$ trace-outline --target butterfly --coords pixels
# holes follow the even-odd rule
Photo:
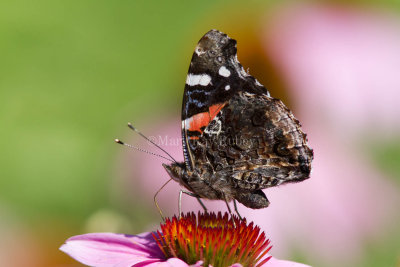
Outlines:
[[[307,145],[307,138],[299,122],[281,100],[271,97],[269,92],[259,81],[244,70],[237,58],[237,42],[218,30],[210,30],[199,41],[193,54],[186,80],[182,108],[182,137],[184,162],[175,162],[163,165],[170,177],[188,190],[187,193],[200,199],[222,200],[226,202],[237,201],[249,208],[256,209],[268,207],[269,202],[262,189],[305,180],[310,177],[313,150]]]

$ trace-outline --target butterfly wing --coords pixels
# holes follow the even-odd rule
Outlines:
[[[280,100],[264,95],[257,95],[241,91],[233,96],[216,118],[217,123],[211,123],[203,136],[207,139],[207,143],[218,142],[214,149],[209,145],[207,159],[214,169],[224,169],[222,175],[232,178],[232,187],[250,190],[256,190],[278,185],[284,183],[301,181],[308,178],[311,170],[311,163],[313,156],[312,150],[308,147],[306,135],[301,129],[298,121],[287,107]],[[219,125],[219,129],[211,131],[211,125]]]
[[[313,153],[307,144],[306,136],[302,131],[299,123],[290,110],[279,100],[271,97],[267,89],[243,69],[237,58],[236,41],[216,30],[211,30],[201,38],[194,52],[186,81],[182,111],[182,129],[183,145],[187,175],[185,181],[189,189],[202,197],[213,199],[234,199],[251,208],[262,208],[268,206],[268,201],[261,189],[289,182],[301,181],[309,177]]]
[[[189,143],[195,143],[203,133],[205,129],[213,120],[226,104],[238,91],[243,90],[254,93],[269,95],[268,91],[253,77],[246,73],[237,59],[237,53],[236,40],[230,38],[225,34],[216,30],[211,30],[202,37],[198,43],[193,54],[188,73],[185,86],[182,109],[182,136],[185,162],[188,170],[192,172],[195,160]]]

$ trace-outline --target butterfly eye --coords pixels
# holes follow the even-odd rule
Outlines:
[[[287,147],[285,142],[282,142],[278,143],[275,147],[275,151],[278,155],[282,156],[286,156],[290,154],[290,150]]]

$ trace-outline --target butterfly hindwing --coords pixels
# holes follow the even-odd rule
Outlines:
[[[203,134],[197,141],[197,146],[201,143],[205,149],[194,151],[201,151],[204,155],[198,153],[194,155],[198,158],[206,158],[205,162],[209,163],[215,171],[215,175],[230,177],[232,183],[236,187],[251,190],[266,188],[288,182],[303,180],[309,176],[312,152],[307,145],[306,135],[301,131],[299,122],[294,117],[290,110],[286,108],[280,100],[264,95],[257,95],[241,91],[235,94],[205,130]],[[196,168],[201,168],[201,160]]]

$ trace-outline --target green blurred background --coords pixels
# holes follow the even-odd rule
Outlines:
[[[179,117],[183,88],[189,62],[194,47],[200,37],[210,29],[216,28],[229,33],[237,39],[241,47],[252,47],[251,40],[257,33],[260,19],[278,4],[265,1],[43,1],[0,1],[0,3],[0,192],[0,262],[5,266],[81,266],[57,249],[69,236],[85,232],[89,217],[99,210],[108,210],[104,216],[118,217],[125,230],[137,233],[146,229],[148,223],[158,221],[153,212],[149,212],[139,202],[134,206],[115,201],[111,180],[115,172],[115,162],[121,147],[113,144],[113,138],[126,134],[126,121],[134,121],[139,125],[161,113]],[[390,141],[386,147],[373,149],[375,162],[384,169],[399,176],[400,148]],[[276,91],[275,96],[286,97],[278,77],[272,76],[269,83]],[[249,57],[241,63],[257,71],[257,64]],[[270,70],[270,75],[274,75],[274,70],[266,62],[265,68]],[[354,5],[376,5],[376,3],[359,2]],[[396,3],[384,4],[397,9]]]

